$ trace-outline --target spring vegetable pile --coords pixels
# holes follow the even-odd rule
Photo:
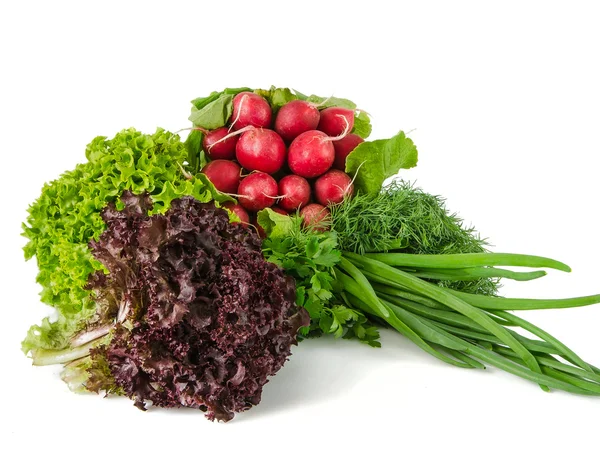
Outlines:
[[[127,128],[110,139],[98,136],[86,147],[86,161],[43,187],[41,195],[30,207],[24,229],[26,258],[37,258],[42,301],[54,308],[54,315],[31,327],[21,346],[36,365],[63,364],[62,378],[72,390],[129,396],[137,407],[192,407],[204,411],[209,419],[226,421],[260,402],[263,387],[291,355],[291,346],[306,338],[327,335],[379,347],[379,327],[392,328],[436,358],[462,368],[481,369],[491,365],[538,384],[544,390],[557,389],[583,395],[600,395],[600,371],[550,334],[510,311],[574,307],[600,303],[600,295],[552,299],[503,298],[497,293],[501,280],[531,281],[546,275],[545,268],[570,272],[569,266],[549,258],[517,254],[491,253],[478,234],[445,208],[444,200],[397,178],[384,185],[384,181],[417,164],[417,148],[402,131],[388,139],[369,141],[371,118],[348,99],[307,95],[274,86],[270,90],[226,89],[192,101],[191,130],[185,142],[161,128],[151,135]]]

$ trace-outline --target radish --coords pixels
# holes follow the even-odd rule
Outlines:
[[[270,127],[272,118],[272,112],[269,103],[262,97],[251,92],[242,92],[233,97],[233,109],[231,127],[236,130],[248,126],[261,127],[265,128]]]
[[[241,168],[235,162],[227,160],[215,160],[210,162],[202,169],[202,173],[204,173],[213,184],[218,191],[225,193],[234,193],[237,191],[240,180]]]
[[[246,211],[241,205],[230,202],[226,202],[222,206],[239,217],[240,223],[246,225],[250,223],[250,217]],[[237,223],[236,221],[232,223]]]
[[[238,136],[233,136],[223,140],[224,137],[228,135],[228,130],[225,126],[211,131],[202,130],[205,135],[202,141],[203,149],[211,160],[222,159],[226,159],[230,160],[235,158],[235,148],[238,141]]]
[[[348,131],[351,131],[354,125],[354,111],[349,109],[338,107],[331,107],[325,109],[320,112],[320,120],[317,129],[324,132],[330,136],[334,136],[341,135],[348,127]]]
[[[307,178],[314,178],[326,172],[333,164],[335,157],[335,153],[333,142],[341,139],[347,135],[351,128],[348,122],[345,119],[346,129],[339,135],[334,137],[330,136],[319,130],[311,130],[301,134],[293,140],[289,147],[288,154],[288,163],[290,170],[295,174]]]
[[[343,138],[337,141],[333,142],[335,153],[334,167],[340,170],[345,171],[346,161],[347,156],[360,144],[364,142],[364,139],[359,136],[355,134],[350,133]]]
[[[242,133],[236,145],[236,157],[241,166],[250,171],[261,171],[270,174],[276,173],[284,165],[286,153],[286,148],[285,144],[281,138],[275,131],[268,129],[261,129],[250,127],[246,127],[247,130]],[[242,130],[237,131],[242,132]]]
[[[277,206],[270,208],[275,212],[282,215],[289,215],[287,211],[286,212],[283,208]]]
[[[262,172],[256,172],[245,177],[240,183],[237,192],[239,203],[247,210],[256,212],[265,208],[270,207],[274,204],[277,197],[278,188],[277,183],[270,175]]]
[[[276,116],[274,129],[285,141],[291,141],[300,134],[310,130],[316,130],[320,119],[320,114],[315,104],[301,100],[293,100],[282,106]]]
[[[353,194],[353,184],[351,178],[345,173],[336,169],[332,169],[318,178],[315,183],[314,187],[315,193],[315,199],[322,205],[338,204],[342,202],[344,198]]]
[[[312,227],[316,231],[325,231],[326,227],[330,222],[330,213],[328,209],[322,205],[314,203],[306,206],[300,210],[300,215],[303,219],[303,225],[306,227]]]
[[[289,212],[300,209],[309,203],[311,194],[310,186],[307,180],[301,176],[293,175],[287,175],[280,180],[278,186],[278,191],[281,198],[279,202],[280,207]]]

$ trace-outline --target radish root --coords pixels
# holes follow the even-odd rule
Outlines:
[[[310,102],[308,103],[312,106],[318,109],[319,108],[325,105],[333,96],[334,95],[330,95],[330,96],[321,102],[320,103]]]
[[[233,129],[235,124],[239,119],[242,109],[244,103],[248,96],[247,94],[244,94],[241,99],[240,102],[238,109],[238,112],[236,117],[231,124],[228,130],[229,133],[232,129]]]
[[[199,126],[195,126],[191,127],[185,128],[180,129],[173,133],[178,134],[179,132],[191,130],[192,131],[196,130],[200,131],[205,135],[209,133],[209,131]]]
[[[213,147],[218,144],[225,141],[230,138],[256,128],[257,127],[251,126],[250,125],[243,128],[227,134],[227,135],[210,145],[209,149],[208,147],[208,152],[210,152],[212,148]]]
[[[344,115],[338,114],[337,113],[336,117],[341,117],[344,121],[346,125],[343,132],[339,135],[334,137],[326,137],[331,141],[337,141],[342,139],[347,136],[351,129],[350,124],[346,117]]]
[[[177,163],[185,179],[190,180],[194,178],[194,176],[184,169],[182,165],[178,162]]]

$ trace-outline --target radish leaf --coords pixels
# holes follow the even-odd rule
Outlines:
[[[416,166],[418,159],[418,153],[413,141],[405,136],[404,132],[400,132],[392,138],[365,142],[360,144],[346,157],[346,172],[355,177],[354,187],[360,192],[368,194],[376,194],[380,192],[385,179],[397,174],[400,169],[407,169]]]

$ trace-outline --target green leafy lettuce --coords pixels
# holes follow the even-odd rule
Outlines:
[[[30,240],[24,248],[26,259],[36,258],[39,269],[37,280],[42,287],[41,300],[56,309],[57,317],[51,321],[48,317],[30,329],[22,345],[24,352],[39,349],[60,349],[68,346],[70,338],[93,320],[96,309],[94,299],[85,287],[89,274],[103,267],[93,258],[88,247],[89,240],[97,239],[105,227],[99,212],[110,202],[114,201],[127,189],[138,195],[146,191],[151,194],[156,214],[167,210],[172,200],[185,195],[191,195],[203,202],[215,199],[220,202],[232,199],[218,193],[204,175],[193,176],[185,171],[187,153],[184,145],[175,134],[159,129],[151,136],[132,129],[120,131],[113,139],[97,136],[86,148],[87,162],[79,165],[43,187],[40,197],[29,208],[27,221],[23,224],[24,236]]]
[[[365,142],[358,145],[346,158],[346,172],[355,177],[354,185],[356,190],[368,194],[376,194],[380,192],[385,179],[396,175],[400,169],[408,169],[416,166],[418,159],[418,151],[412,140],[401,131],[392,138]]]

